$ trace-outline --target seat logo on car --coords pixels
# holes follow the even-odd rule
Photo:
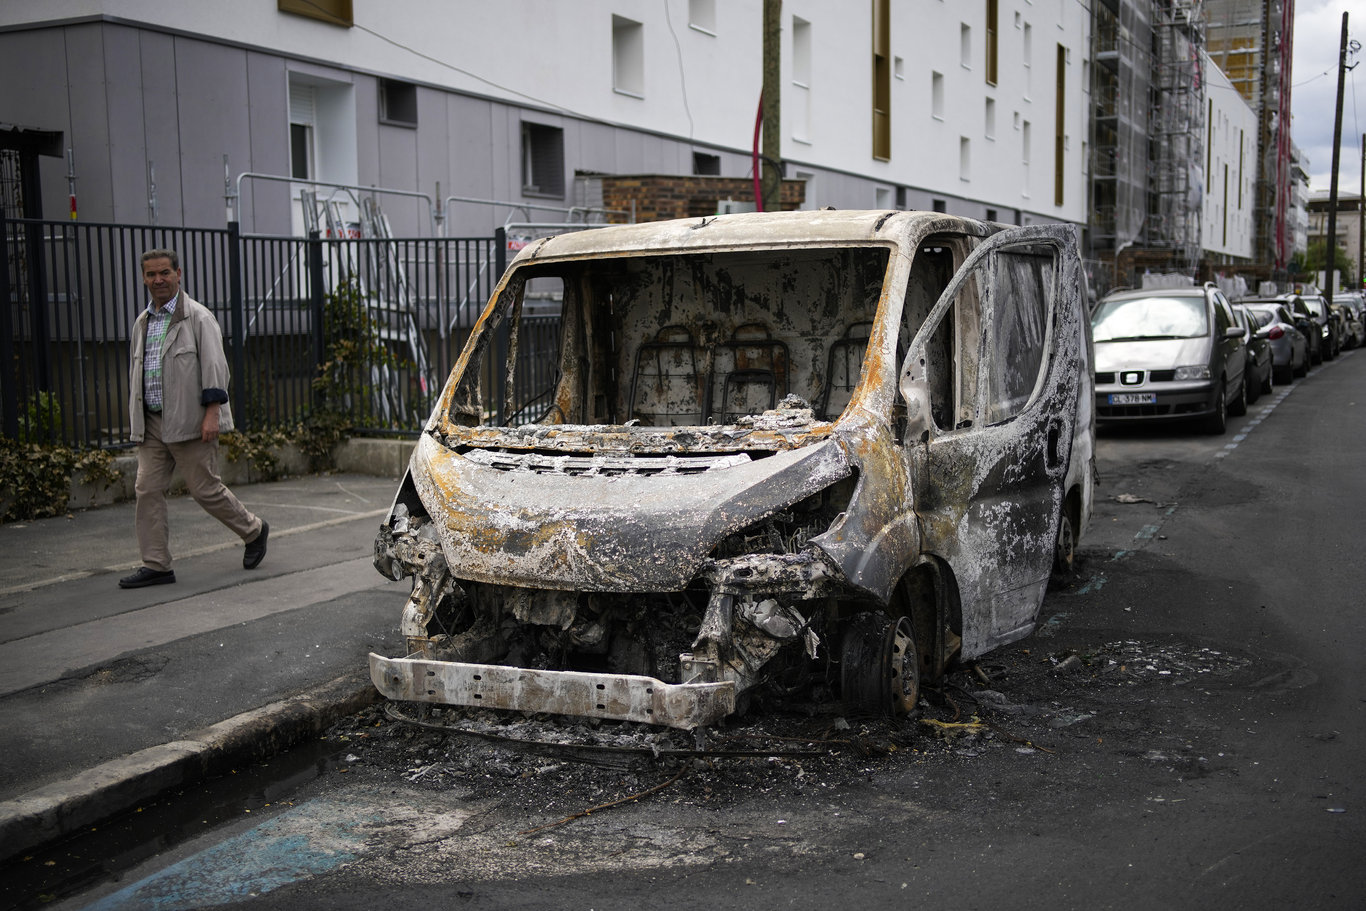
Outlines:
[[[1143,382],[1144,376],[1144,371],[1125,371],[1120,373],[1120,383],[1123,385],[1139,385]]]

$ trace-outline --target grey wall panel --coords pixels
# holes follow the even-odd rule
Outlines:
[[[419,87],[416,93],[418,110],[417,147],[417,182],[415,189],[428,194],[437,202],[437,181],[442,193],[450,193],[451,182],[448,147],[449,126],[447,121],[448,111],[444,101],[444,93]],[[432,230],[428,214],[424,211],[422,228],[424,232]]]
[[[367,76],[356,76],[354,80],[356,109],[356,139],[358,147],[358,182],[362,185],[384,185],[381,179],[382,155],[378,117],[378,79]]]
[[[284,59],[269,54],[248,53],[247,67],[250,143],[250,159],[246,161],[229,161],[231,175],[235,183],[237,175],[245,171],[276,175],[289,174],[288,89]],[[241,190],[248,198],[242,204],[243,213],[254,213],[253,231],[274,234],[290,234],[292,229],[289,199],[284,184],[247,181]]]
[[[157,191],[161,224],[199,226],[213,223],[200,220],[184,210],[182,144],[183,118],[177,84],[177,41],[169,35],[140,30],[138,40],[142,93],[142,120],[144,155],[140,162],[124,162],[114,177],[145,186],[145,165],[148,158],[156,164]],[[129,212],[129,221],[145,222],[145,206],[141,214]],[[196,107],[196,98],[186,92],[184,107]]]
[[[500,105],[494,105],[491,112],[491,128],[489,136],[492,147],[491,168],[491,197],[506,200],[521,198],[520,134],[521,118],[519,110]]]
[[[422,192],[417,180],[417,161],[418,131],[409,128],[378,124],[379,169],[375,184],[381,188],[414,192]],[[428,234],[426,206],[411,198],[395,195],[380,195],[377,200],[389,218],[393,232],[400,236],[414,236],[421,225],[421,233]]]
[[[116,163],[111,158],[104,52],[104,27],[98,23],[65,28],[67,76],[73,131],[68,143],[74,150],[82,171],[92,177],[77,184],[84,221],[102,221],[114,218],[112,181],[132,179],[122,162]]]
[[[616,149],[613,129],[602,124],[587,122],[577,124],[577,156],[574,163],[575,169],[608,173],[618,173]]]
[[[38,129],[63,132],[63,146],[71,144],[71,126],[68,94],[65,41],[60,28],[0,34],[0,103],[0,122]],[[65,218],[67,213],[66,165],[63,159],[40,157],[41,188],[44,216],[51,218]],[[92,154],[91,168],[98,167],[100,159]]]
[[[183,200],[183,224],[196,226],[221,225],[224,221],[223,157],[226,152],[231,161],[250,162],[250,127],[248,111],[247,51],[185,38],[175,38],[176,86],[178,91],[181,141],[181,185]]]
[[[443,181],[442,195],[482,199],[496,198],[494,158],[505,159],[510,152],[503,143],[493,141],[504,134],[493,130],[494,122],[502,123],[506,115],[503,107],[481,99],[449,94],[444,97],[446,116],[447,141],[445,169],[450,181]],[[454,202],[447,211],[447,233],[452,236],[470,236],[489,232],[506,218],[486,205]]]
[[[645,135],[625,130],[614,130],[614,138],[616,173],[645,173],[653,170],[648,164],[648,160],[645,156]]]
[[[102,30],[106,80],[103,93],[108,122],[109,151],[108,158],[111,183],[112,219],[119,222],[142,222],[150,219],[152,191],[147,164],[149,157],[143,125],[144,119],[143,73],[141,64],[139,34],[135,29],[109,25]],[[178,180],[166,182],[159,166],[155,172],[157,221],[165,225],[167,212],[162,206],[161,192],[168,185],[178,194]],[[178,210],[171,209],[172,223],[178,218]]]

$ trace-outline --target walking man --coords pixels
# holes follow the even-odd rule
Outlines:
[[[176,582],[171,565],[166,495],[177,467],[191,495],[200,506],[246,542],[242,565],[254,569],[265,557],[269,525],[246,509],[223,483],[217,471],[218,435],[233,428],[227,393],[229,373],[220,327],[210,310],[180,291],[182,273],[177,252],[167,249],[151,249],[141,255],[141,273],[151,300],[132,325],[130,368],[131,437],[137,444],[136,533],[144,566],[118,581],[121,588],[135,588]]]

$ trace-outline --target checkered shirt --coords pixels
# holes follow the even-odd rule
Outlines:
[[[159,311],[149,302],[148,309],[148,319],[146,325],[146,339],[144,349],[144,400],[146,409],[153,412],[161,412],[163,403],[162,366],[163,344],[178,302],[178,295]]]

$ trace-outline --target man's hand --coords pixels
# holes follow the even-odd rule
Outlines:
[[[205,442],[213,442],[218,438],[220,425],[219,404],[215,403],[206,406],[201,429],[201,439]]]

